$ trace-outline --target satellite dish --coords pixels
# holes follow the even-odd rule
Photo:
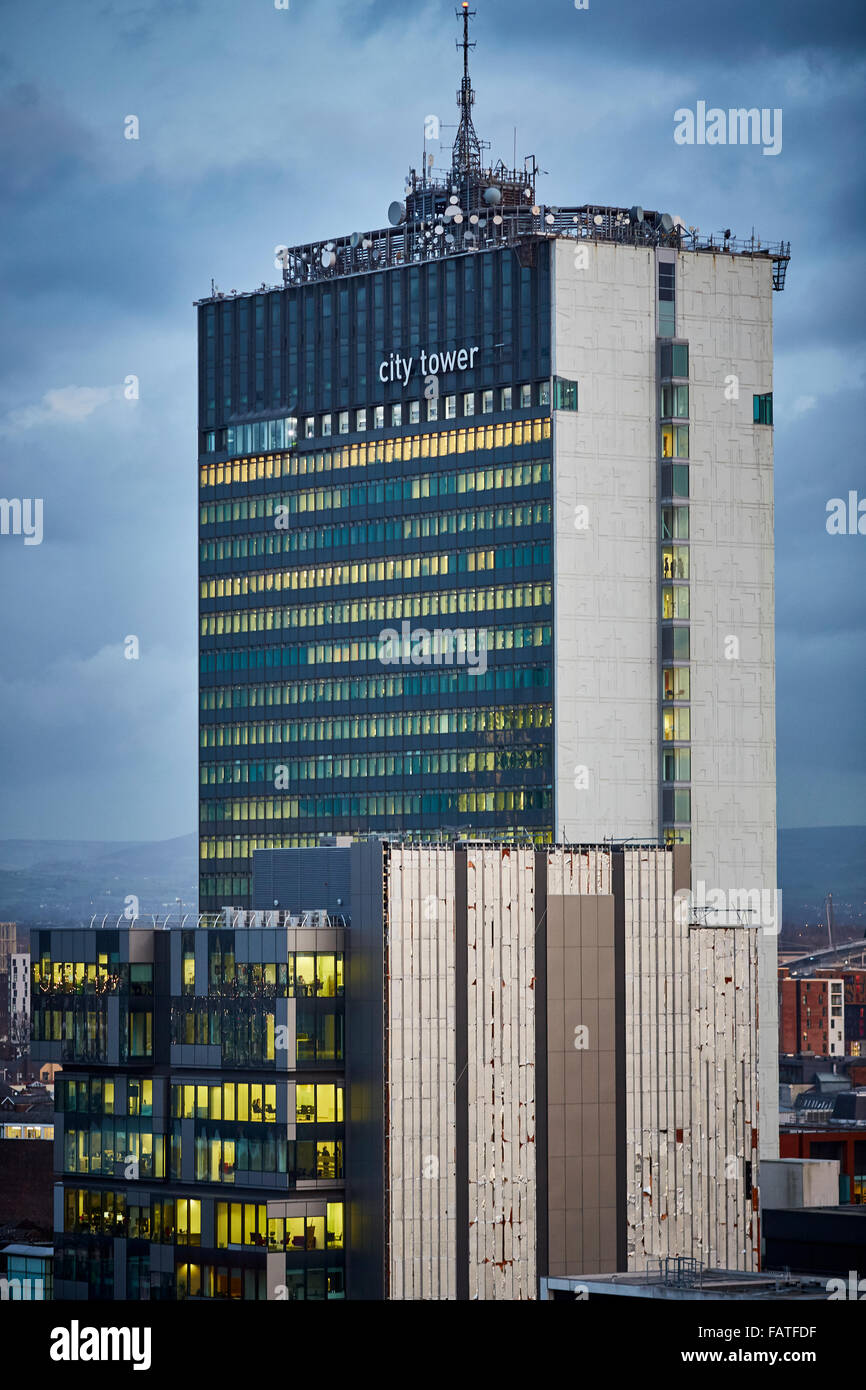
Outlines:
[[[458,198],[455,191],[452,195],[449,200],[450,204],[454,205],[458,205]]]
[[[594,215],[593,220],[594,225],[599,227],[603,225],[603,216],[598,213]]]
[[[525,198],[531,198],[532,194],[532,188],[528,187],[523,190]]]
[[[537,204],[532,206],[531,211],[533,216],[540,216],[540,208]]]
[[[674,225],[674,221],[671,215],[667,213],[662,213],[658,220],[658,228],[664,233],[670,233],[673,229]]]
[[[444,226],[441,224],[437,224],[434,228],[434,236],[442,236],[444,232]]]
[[[469,220],[472,225],[478,224],[479,220],[478,214],[474,213],[470,215]]]
[[[350,237],[350,244],[353,249],[355,249],[361,244],[362,240],[361,234],[357,232],[353,232]]]
[[[456,241],[455,237],[451,232],[445,235],[445,240],[448,245],[454,245]]]
[[[495,214],[492,220],[493,220],[494,225],[499,226],[503,224],[503,219],[501,215]]]
[[[362,249],[368,250],[372,248],[373,243],[370,238],[365,237],[362,242]]]
[[[456,211],[452,219],[455,224],[462,224],[463,220],[463,216],[462,212]]]
[[[336,262],[336,254],[331,250],[324,248],[321,254],[321,263],[323,268],[328,269],[332,267]]]
[[[555,219],[553,212],[548,212],[545,218],[545,222],[550,225],[554,225]]]
[[[489,206],[495,206],[500,204],[502,199],[501,190],[495,186],[491,186],[486,189],[484,193],[484,201]]]
[[[406,218],[406,208],[405,203],[395,200],[390,205],[388,211],[388,217],[389,223],[393,226],[397,226],[403,223]]]
[[[640,205],[636,205],[630,208],[629,215],[631,222],[642,223],[644,220],[644,210]]]

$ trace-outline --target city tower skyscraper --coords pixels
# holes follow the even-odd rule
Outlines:
[[[458,130],[447,170],[412,170],[383,227],[277,249],[282,283],[248,294],[213,293],[199,302],[200,656],[200,908],[251,906],[252,853],[369,834],[431,842],[459,837],[551,844],[632,840],[690,845],[694,910],[712,902],[719,925],[744,919],[759,928],[761,1137],[773,1149],[776,1106],[776,865],[773,596],[772,292],[783,288],[790,247],[701,234],[674,213],[603,205],[543,206],[536,201],[536,162],[488,164],[472,115],[467,6]]]

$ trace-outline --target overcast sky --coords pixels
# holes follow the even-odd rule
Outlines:
[[[273,247],[382,225],[410,162],[419,164],[426,115],[452,124],[460,75],[453,3],[384,0],[255,0],[3,0],[0,48],[0,198],[3,202],[0,445],[3,496],[44,498],[44,543],[0,535],[0,756],[3,769],[0,836],[163,839],[196,826],[196,411],[194,299],[220,288],[252,289],[275,280]],[[472,65],[478,132],[510,163],[516,124],[518,156],[534,151],[547,175],[538,182],[541,201],[665,207],[699,228],[790,239],[793,253],[785,294],[774,295],[779,825],[866,824],[866,536],[828,536],[827,499],[866,489],[864,386],[864,27],[863,0],[733,0],[714,6],[640,0],[593,0],[580,12],[570,0],[476,0]],[[783,109],[783,151],[773,158],[756,147],[679,146],[673,141],[674,111],[703,99],[709,106]],[[126,636],[140,639],[140,660],[123,659]],[[123,138],[129,115],[139,118],[139,140]],[[124,381],[138,377],[139,400],[125,399]]]

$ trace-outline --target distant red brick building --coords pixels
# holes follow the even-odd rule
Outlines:
[[[818,1056],[843,1056],[845,1051],[845,1025],[843,1001],[843,979],[839,976],[818,975],[807,978],[791,978],[784,967],[780,972],[779,987],[779,1011],[780,1051],[784,1054],[812,1054]]]

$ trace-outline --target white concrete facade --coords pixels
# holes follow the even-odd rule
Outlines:
[[[654,840],[661,836],[660,767],[660,530],[657,335],[657,252],[647,247],[559,239],[553,250],[552,372],[578,382],[579,410],[554,413],[555,577],[555,836],[574,842],[600,842],[606,837]],[[690,519],[691,844],[693,893],[724,894],[731,909],[708,919],[718,926],[739,920],[758,925],[760,1145],[765,1156],[778,1154],[778,1061],[776,948],[782,915],[776,892],[773,480],[773,428],[753,423],[753,395],[772,391],[772,263],[767,258],[680,251],[676,261],[676,338],[689,343]]]

